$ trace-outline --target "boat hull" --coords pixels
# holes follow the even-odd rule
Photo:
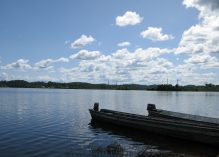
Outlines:
[[[95,111],[91,109],[89,109],[92,119],[92,120],[101,122],[106,124],[107,123],[115,125],[122,127],[124,127],[141,130],[148,132],[151,132],[178,138],[183,139],[195,141],[210,144],[215,146],[219,146],[219,130],[214,128],[211,128],[203,126],[196,125],[192,125],[189,123],[179,123],[175,121],[171,120],[167,120],[145,116],[140,116],[138,115],[121,112],[112,111],[108,110],[104,112],[99,111]]]
[[[218,128],[219,130],[219,120],[215,118],[206,117],[194,115],[181,113],[169,111],[161,110],[148,110],[148,116],[151,117],[167,119],[174,120],[179,122],[196,123],[197,125],[209,127]]]

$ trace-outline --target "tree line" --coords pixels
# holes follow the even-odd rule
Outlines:
[[[145,90],[147,86],[143,85],[131,84],[117,85],[99,84],[94,84],[83,82],[72,82],[68,83],[52,82],[51,81],[47,82],[29,82],[22,80],[14,80],[10,81],[0,81],[0,87],[4,87],[19,88],[52,88],[71,89],[109,89],[128,90]]]
[[[23,80],[12,80],[10,81],[0,81],[0,87],[21,88],[52,88],[71,89],[102,89],[121,90],[145,90],[164,91],[219,91],[219,85],[210,84],[206,84],[202,86],[191,85],[181,86],[177,84],[175,85],[168,84],[154,85],[149,85],[129,84],[118,85],[102,84],[94,84],[83,82],[72,82],[68,83],[54,82],[48,81],[50,82],[39,82],[41,81],[35,82],[30,82]]]

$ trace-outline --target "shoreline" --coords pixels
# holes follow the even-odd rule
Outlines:
[[[119,84],[121,85],[113,84],[105,84],[101,83],[95,84],[84,82],[71,82],[67,83],[55,82],[48,81],[50,82],[38,82],[40,81],[34,82],[29,82],[22,80],[13,80],[9,81],[0,81],[0,88],[26,88],[55,89],[85,89],[106,90],[132,90],[153,91],[160,91],[181,92],[188,92],[186,91],[193,92],[219,92],[219,85],[210,84],[200,85],[181,85],[175,84],[177,85],[167,84],[155,84],[151,85],[133,84]]]

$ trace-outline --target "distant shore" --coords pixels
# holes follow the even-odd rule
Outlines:
[[[107,84],[94,84],[83,82],[72,82],[68,83],[52,82],[39,82],[41,81],[35,82],[29,82],[22,80],[12,80],[10,81],[0,81],[0,88],[10,87],[11,88],[48,88],[67,89],[100,89],[119,90],[142,90],[161,91],[208,91],[219,92],[219,85],[210,84],[200,85],[189,85],[181,86],[177,84],[175,85],[168,84],[150,85],[130,84],[115,85]]]

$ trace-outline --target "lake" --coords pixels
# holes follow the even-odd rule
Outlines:
[[[219,118],[219,93],[213,92],[168,92],[146,91],[130,91],[108,90],[84,90],[62,89],[26,89],[0,88],[0,156],[5,157],[33,157],[42,156],[47,157],[64,156],[68,157],[75,156],[114,156],[104,151],[107,146],[115,143],[120,145],[124,148],[122,156],[136,156],[138,153],[146,148],[150,148],[150,151],[169,151],[187,155],[200,156],[210,156],[218,152],[209,146],[196,143],[192,145],[190,142],[178,140],[160,136],[156,137],[149,134],[145,135],[140,133],[129,130],[121,130],[118,128],[104,127],[97,125],[92,125],[88,109],[93,107],[94,102],[100,102],[100,108],[104,108],[145,115],[147,114],[146,108],[148,103],[152,103],[156,104],[157,108],[180,112]]]

